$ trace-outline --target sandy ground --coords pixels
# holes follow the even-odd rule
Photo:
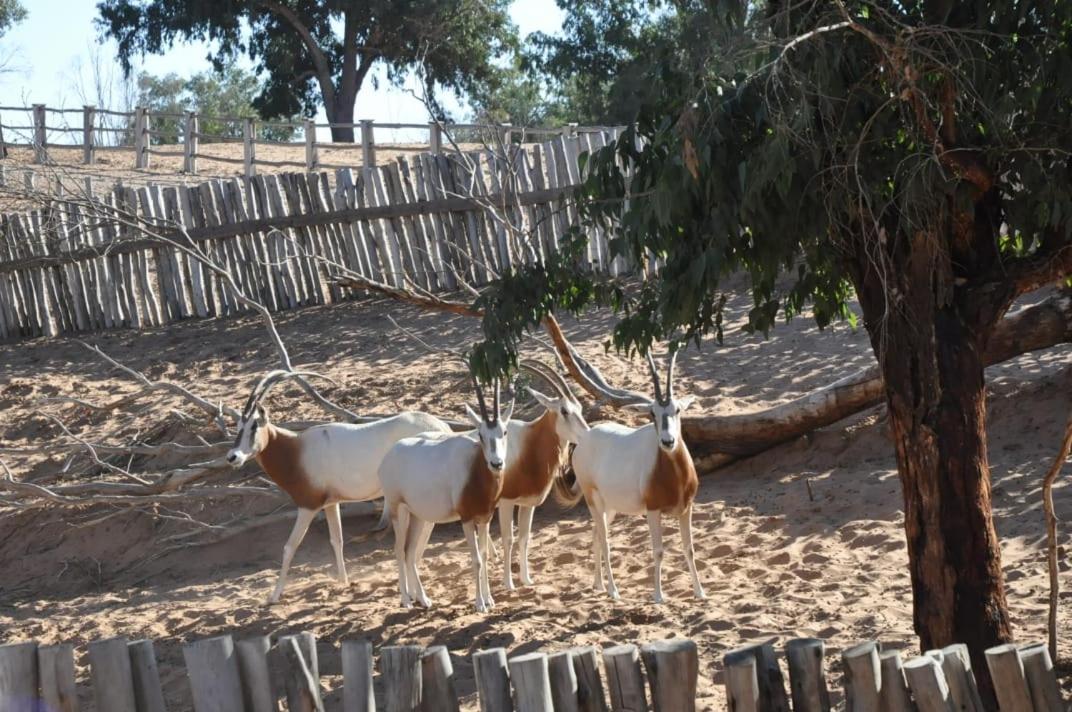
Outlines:
[[[165,510],[154,516],[96,508],[85,511],[5,513],[0,519],[0,619],[3,641],[74,642],[83,683],[86,673],[85,643],[114,635],[154,638],[170,709],[190,708],[181,654],[182,642],[224,633],[274,635],[307,630],[316,634],[330,709],[341,704],[339,641],[366,636],[377,646],[408,643],[447,645],[467,709],[476,709],[470,653],[499,645],[513,654],[688,636],[700,645],[700,709],[724,709],[720,656],[733,646],[760,639],[817,636],[828,640],[832,670],[843,647],[874,637],[889,647],[914,652],[901,494],[881,408],[703,478],[695,514],[697,559],[710,599],[693,600],[675,526],[670,530],[664,576],[667,604],[650,604],[649,542],[642,517],[619,517],[612,529],[613,562],[623,597],[618,603],[590,591],[590,521],[583,505],[569,512],[547,503],[536,515],[532,568],[536,585],[507,594],[493,568],[492,589],[498,604],[489,615],[473,613],[468,553],[456,525],[438,527],[424,565],[424,581],[436,605],[429,611],[400,609],[390,535],[368,533],[375,520],[362,506],[344,520],[350,588],[335,584],[326,526],[318,519],[296,557],[290,584],[279,606],[264,607],[290,522],[254,529],[216,544],[165,551],[164,538],[186,530]],[[1039,486],[1058,444],[1072,388],[1071,349],[1063,347],[1022,357],[990,370],[990,444],[995,508],[1013,621],[1020,641],[1043,641],[1047,592]],[[456,418],[467,395],[459,369],[397,333],[386,318],[389,313],[439,348],[462,348],[476,336],[476,322],[363,301],[279,315],[280,329],[298,364],[319,364],[341,384],[327,393],[358,411],[419,408]],[[871,363],[865,335],[841,326],[821,332],[800,318],[765,340],[727,328],[727,344],[682,355],[678,391],[700,397],[696,408],[727,413],[766,408],[797,396]],[[259,324],[245,318],[184,324],[154,331],[99,334],[91,341],[147,374],[192,384],[208,396],[239,405],[252,378],[273,359]],[[7,447],[30,447],[52,438],[54,429],[31,414],[30,402],[63,393],[99,402],[134,389],[70,340],[0,346],[0,439]],[[618,385],[647,388],[641,365],[603,352],[611,316],[596,313],[582,321],[564,320],[574,343]],[[1072,528],[1062,532],[1061,659],[1072,659],[1072,577],[1068,576]],[[294,390],[279,389],[270,400],[271,411],[284,418],[317,417],[317,411]],[[21,476],[39,478],[63,464],[59,459],[7,458]],[[226,505],[233,511],[193,505],[183,511],[211,522],[266,505]],[[88,434],[120,424],[67,409],[71,422]],[[1067,473],[1056,490],[1058,516],[1072,520],[1072,491]],[[749,304],[740,297],[730,300],[730,324],[741,324]],[[85,686],[83,709],[93,709]]]

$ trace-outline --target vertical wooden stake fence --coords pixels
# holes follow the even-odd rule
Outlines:
[[[429,150],[432,155],[439,155],[442,151],[442,125],[438,122],[431,122],[429,125]]]
[[[319,162],[316,138],[316,126],[313,119],[306,119],[304,122],[305,158],[306,170],[310,172],[316,171],[319,166]]]
[[[90,166],[96,162],[96,133],[95,129],[96,119],[96,107],[92,105],[85,105],[83,108],[83,163]]]
[[[38,686],[38,665],[37,644],[32,642],[7,644],[0,646],[0,709],[12,712],[36,712],[35,700]]]
[[[247,179],[252,177],[256,173],[255,162],[255,150],[256,128],[254,119],[250,118],[245,118],[243,124],[243,154],[244,174]]]
[[[373,124],[373,120],[360,120],[362,148],[363,166],[367,168],[376,166],[375,144]]]
[[[34,148],[34,162],[37,164],[44,164],[47,159],[47,139],[46,116],[46,106],[43,104],[33,104]]]
[[[197,159],[199,147],[199,117],[197,112],[187,112],[184,118],[183,145],[184,167],[183,169],[185,173],[192,175],[197,174]]]
[[[148,110],[144,107],[137,107],[135,111],[134,136],[135,162],[135,167],[139,169],[146,169],[150,166],[148,149],[151,144],[149,130],[149,117]]]

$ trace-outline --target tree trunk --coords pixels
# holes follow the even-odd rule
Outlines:
[[[354,101],[349,92],[341,88],[338,93],[339,99],[334,106],[324,108],[330,124],[352,124],[354,120]],[[355,143],[356,130],[352,127],[340,127],[332,126],[330,130],[333,143]]]
[[[999,543],[992,518],[990,473],[987,453],[985,368],[987,343],[1000,307],[996,295],[979,295],[944,284],[923,246],[900,268],[896,288],[857,279],[857,289],[872,344],[881,368],[905,505],[905,525],[914,603],[914,627],[925,650],[957,643],[967,643],[984,698],[992,708],[995,702],[983,651],[1012,639],[1005,595]],[[890,309],[887,289],[898,295],[900,301]]]

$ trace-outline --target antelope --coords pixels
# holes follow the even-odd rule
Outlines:
[[[336,561],[337,579],[341,585],[348,585],[343,549],[340,503],[350,501],[369,501],[383,494],[377,474],[382,458],[399,439],[429,431],[450,432],[449,426],[438,418],[424,413],[407,412],[365,424],[333,423],[311,427],[299,434],[273,424],[261,402],[273,386],[294,376],[318,374],[277,370],[268,373],[257,382],[247,400],[238,423],[238,433],[226,460],[237,470],[253,457],[271,480],[287,494],[298,508],[295,523],[283,549],[282,564],[276,584],[268,600],[269,604],[278,602],[286,583],[289,566],[313,519],[320,510],[324,510]]]
[[[395,535],[395,554],[398,566],[401,606],[411,609],[414,599],[426,608],[431,606],[418,574],[416,564],[432,526],[437,523],[460,521],[470,549],[475,586],[475,609],[483,613],[494,605],[488,582],[486,554],[489,546],[489,527],[503,484],[503,473],[508,451],[506,434],[513,408],[513,401],[505,416],[500,416],[498,383],[494,389],[493,414],[489,415],[483,392],[473,377],[480,412],[479,416],[466,404],[466,411],[476,426],[476,432],[445,435],[434,433],[402,439],[387,452],[379,468],[379,476]]]
[[[511,421],[507,430],[508,443],[503,485],[498,507],[499,523],[503,554],[503,583],[507,590],[515,590],[512,574],[513,519],[514,507],[518,507],[518,553],[520,582],[527,586],[532,584],[528,566],[528,553],[534,509],[545,501],[556,478],[560,476],[568,458],[570,443],[578,443],[590,429],[582,414],[580,405],[559,373],[539,362],[522,361],[521,366],[545,379],[557,392],[557,397],[549,397],[532,388],[525,388],[546,410],[541,417],[531,422]]]
[[[503,585],[508,590],[515,590],[512,574],[513,524],[514,507],[518,507],[518,551],[520,581],[526,586],[532,584],[528,566],[528,553],[534,509],[543,504],[568,460],[569,444],[577,442],[590,429],[581,412],[581,406],[573,397],[568,385],[559,373],[538,361],[522,360],[520,367],[545,380],[557,393],[557,397],[549,397],[532,388],[525,388],[544,409],[544,415],[533,421],[510,420],[507,429],[507,453],[503,474],[503,484],[498,506],[498,517],[504,555],[503,566]],[[423,558],[423,553],[433,526],[424,529],[422,540],[415,552],[416,566]]]
[[[616,513],[645,514],[650,532],[653,556],[654,603],[662,603],[661,570],[663,553],[662,530],[662,514],[678,516],[685,556],[697,599],[706,597],[694,561],[691,522],[693,500],[698,487],[698,479],[691,456],[681,436],[680,414],[695,400],[690,396],[679,400],[673,396],[673,373],[676,351],[671,357],[667,374],[665,399],[662,392],[655,363],[649,351],[647,358],[653,382],[655,398],[626,406],[648,414],[652,422],[637,429],[611,422],[595,424],[576,446],[573,456],[573,466],[577,479],[577,493],[571,498],[574,504],[582,497],[586,500],[594,523],[592,550],[594,562],[594,590],[605,591],[616,601],[620,596],[612,574],[608,533],[609,524]],[[605,563],[607,582],[605,590],[602,576]]]

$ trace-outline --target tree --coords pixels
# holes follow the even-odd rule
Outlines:
[[[986,3],[813,0],[802,4],[774,1],[711,13],[706,31],[712,42],[702,72],[688,72],[665,60],[649,69],[661,92],[617,143],[586,160],[587,180],[580,199],[584,218],[612,230],[612,250],[637,262],[653,251],[665,265],[637,290],[595,278],[578,265],[583,237],[544,266],[529,267],[507,276],[481,298],[486,340],[473,351],[473,361],[486,375],[511,369],[519,337],[554,309],[580,309],[594,302],[612,303],[624,314],[612,337],[617,349],[647,351],[655,339],[670,339],[674,348],[722,332],[720,278],[736,270],[749,274],[754,304],[747,328],[762,331],[810,307],[819,326],[850,317],[849,300],[856,295],[880,370],[903,490],[915,628],[925,649],[965,641],[986,686],[985,648],[1012,639],[991,500],[987,453],[984,355],[1000,320],[1016,297],[1072,275],[1072,6],[1066,3],[1008,0]]]
[[[120,60],[126,68],[137,54],[164,52],[176,41],[210,40],[216,48],[211,56],[218,70],[244,52],[255,62],[256,75],[266,78],[253,104],[265,116],[313,114],[322,103],[330,123],[353,123],[356,97],[374,65],[384,66],[389,81],[400,82],[418,65],[430,97],[438,86],[471,93],[497,80],[498,70],[493,60],[516,45],[516,32],[507,15],[508,0],[374,0],[365,4],[346,0],[238,0],[226,3],[210,0],[100,0],[98,24],[104,35],[117,40]],[[334,141],[354,141],[353,128],[338,128],[331,131]]]
[[[709,26],[707,4],[693,0],[670,2],[666,0],[556,0],[565,14],[562,32],[554,34],[534,33],[527,38],[523,65],[536,80],[551,87],[553,100],[567,120],[584,124],[623,124],[632,120],[642,105],[658,96],[658,85],[651,83],[649,70],[653,62],[667,62],[686,70],[708,54],[711,39],[703,33]]]
[[[20,22],[25,18],[27,13],[24,7],[19,0],[0,0],[0,37],[14,25]]]
[[[179,114],[196,110],[200,115],[200,132],[209,136],[242,137],[243,129],[241,122],[215,120],[211,117],[247,117],[284,122],[298,120],[293,117],[261,116],[254,106],[254,97],[260,84],[253,74],[233,65],[224,69],[222,73],[204,72],[185,78],[173,73],[161,76],[144,73],[138,77],[138,105],[147,107],[151,112],[165,114]],[[161,133],[154,139],[160,143],[177,143],[182,132],[183,120],[175,116],[165,116],[154,119],[153,130]],[[293,137],[295,130],[288,126],[270,125],[257,127],[259,137],[267,140],[286,141]]]

